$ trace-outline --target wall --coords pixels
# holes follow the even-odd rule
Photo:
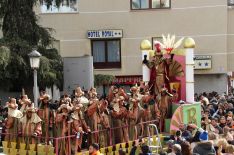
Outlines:
[[[69,93],[71,94],[74,89],[76,89],[77,86],[79,86],[83,89],[88,90],[94,85],[93,82],[94,82],[93,71],[93,58],[89,56],[85,56],[87,57],[81,57],[65,58],[63,59],[64,63],[63,70],[64,68],[64,91]]]
[[[190,36],[194,38],[196,42],[196,54],[208,55],[212,55],[213,59],[213,66],[211,70],[201,71],[196,71],[197,74],[223,73],[227,72],[227,39],[226,35],[227,31],[227,5],[226,1],[214,0],[178,0],[176,1],[172,0],[172,9],[137,11],[130,11],[130,1],[128,0],[123,1],[117,0],[79,0],[79,13],[47,14],[40,14],[40,23],[44,26],[56,29],[55,38],[60,40],[60,52],[63,57],[82,56],[85,54],[91,55],[91,46],[86,34],[88,30],[107,29],[123,29],[123,37],[121,41],[122,61],[122,69],[95,70],[94,73],[120,75],[137,75],[141,74],[141,54],[139,48],[139,44],[143,39],[147,39],[151,40],[151,37],[159,36],[163,33],[165,34],[169,33],[178,35],[179,36]]]
[[[228,11],[228,33],[227,40],[228,40],[227,44],[227,48],[228,54],[227,52],[228,64],[228,71],[234,71],[234,60],[233,62],[234,58],[234,6],[233,8],[229,8]]]

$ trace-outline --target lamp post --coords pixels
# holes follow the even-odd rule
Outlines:
[[[38,107],[38,98],[37,93],[38,95],[37,89],[38,91],[37,86],[37,70],[39,67],[40,63],[40,59],[41,55],[38,51],[34,50],[32,52],[28,54],[30,61],[30,65],[34,72],[34,101],[35,107]]]

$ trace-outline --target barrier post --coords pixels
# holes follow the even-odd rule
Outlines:
[[[56,145],[55,143],[56,149],[56,155],[59,155],[58,148],[58,140],[60,139],[56,138],[55,137],[55,141]]]
[[[112,146],[112,128],[110,128],[110,141],[109,145]]]

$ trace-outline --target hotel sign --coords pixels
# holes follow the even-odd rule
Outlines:
[[[206,55],[198,55],[194,57],[195,66],[194,69],[211,69],[212,67],[212,56]]]
[[[122,38],[123,35],[123,31],[121,30],[91,30],[87,32],[87,35],[89,39],[95,39],[110,38]]]

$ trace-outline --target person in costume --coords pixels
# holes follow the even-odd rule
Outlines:
[[[21,142],[26,144],[26,149],[29,149],[29,144],[34,144],[38,143],[38,137],[42,135],[42,130],[41,125],[42,121],[38,115],[37,116],[36,109],[32,106],[25,108],[25,114],[20,120],[20,132],[22,135],[22,137]]]
[[[156,43],[155,46],[155,56],[152,57],[150,61],[146,60],[143,60],[143,63],[148,66],[147,67],[151,69],[149,85],[149,87],[154,94],[154,95],[158,96],[160,94],[162,86],[164,86],[165,85],[168,89],[169,85],[169,64],[167,60],[163,55],[162,51],[161,50],[161,45],[158,43]]]
[[[108,146],[109,142],[108,140],[109,130],[105,131],[101,131],[102,130],[105,130],[110,128],[109,116],[108,115],[109,113],[107,108],[108,104],[107,100],[105,98],[101,98],[100,101],[96,101],[94,102],[88,107],[87,112],[87,116],[90,118],[91,122],[90,126],[92,131],[94,131],[96,132],[92,135],[93,137],[92,141],[94,142],[98,142],[100,145],[100,146],[104,147]],[[96,131],[100,131],[100,132],[97,133]]]
[[[125,98],[123,96],[119,96],[117,104],[114,105],[111,114],[114,119],[113,122],[119,122],[120,125],[116,127],[121,127],[120,130],[116,131],[114,131],[115,135],[115,143],[127,142],[129,141],[128,125],[128,111],[124,105]]]
[[[96,88],[91,88],[88,92],[89,101],[89,105],[94,104],[92,103],[98,102],[97,91],[96,93]]]
[[[58,114],[56,115],[56,119],[55,123],[56,123],[55,125],[57,129],[57,137],[61,137],[70,136],[71,126],[70,120],[69,113],[72,109],[68,104],[62,104],[58,109]],[[59,147],[59,155],[69,155],[71,150],[71,142],[70,137],[66,138],[63,138],[59,140],[58,149]]]
[[[129,126],[129,136],[130,140],[134,140],[137,139],[138,133],[137,127],[136,125],[141,118],[139,118],[140,114],[139,116],[140,111],[139,104],[140,101],[142,96],[139,91],[140,91],[139,87],[137,85],[130,87],[131,96],[129,98],[129,102],[128,100],[129,105],[127,106],[128,110]]]
[[[139,117],[139,121],[137,122],[147,122],[153,120],[157,119],[156,118],[156,107],[155,100],[154,100],[152,95],[150,95],[150,93],[148,89],[144,89],[144,91],[142,93],[142,97],[140,101],[140,102],[139,106],[140,104]],[[146,131],[148,130],[147,128],[148,124],[151,124],[149,123],[145,123],[147,124],[141,124],[141,132],[139,134],[142,136],[147,136],[148,132]],[[150,122],[152,123],[154,122]]]
[[[126,99],[124,100],[128,100],[128,95],[127,94],[122,87],[116,86],[111,86],[108,93],[107,100],[110,102],[108,103],[116,102],[114,101],[113,100],[119,97],[120,96],[122,96]]]
[[[84,96],[85,94],[80,87],[77,87],[75,90],[75,98],[73,100],[77,102],[75,103],[79,103],[83,105],[82,109],[85,110],[86,110],[89,103],[89,100]]]
[[[89,133],[91,132],[90,128],[88,126],[85,121],[83,112],[81,110],[83,105],[82,104],[78,104],[73,108],[74,112],[72,113],[71,114],[71,128],[73,136],[74,134],[76,135],[75,139],[72,140],[72,152],[76,153],[76,152],[81,150],[82,141],[84,132]]]
[[[129,126],[129,139],[132,140],[136,140],[138,136],[138,132],[136,124],[137,124],[139,111],[138,103],[139,105],[139,100],[132,98],[130,98],[129,101],[129,114],[128,112],[129,124],[128,122]]]
[[[25,111],[28,106],[30,107],[32,103],[31,102],[31,101],[28,97],[27,95],[22,95],[20,100],[19,98],[19,103],[21,106],[20,110],[24,115],[25,113]]]
[[[171,99],[173,96],[173,95],[169,93],[167,88],[163,87],[161,90],[160,95],[161,93],[158,105],[158,108],[160,112],[161,117],[160,120],[160,131],[162,132],[164,129],[164,124],[165,118],[170,118],[171,116]]]
[[[45,136],[45,139],[41,139],[48,145],[48,144],[52,142],[49,139],[49,137],[53,137],[54,136],[53,133],[55,133],[51,130],[49,130],[51,126],[52,127],[54,123],[54,117],[53,117],[54,115],[51,110],[49,106],[50,102],[50,96],[48,94],[42,93],[40,97],[40,104],[39,108],[40,107],[38,111],[38,115],[42,120],[42,137],[44,138]]]
[[[169,48],[172,45],[166,45],[167,41],[164,45],[159,42],[155,42],[155,56],[152,57],[152,60],[149,61],[145,59],[143,62],[146,66],[151,69],[149,85],[151,92],[155,95],[155,99],[160,105],[157,106],[161,107],[163,106],[163,109],[160,109],[161,116],[162,120],[163,120],[168,117],[171,113],[170,112],[170,108],[171,104],[169,103],[168,96],[172,97],[173,95],[169,93],[170,89],[170,82],[174,81],[176,76],[183,76],[184,74],[181,64],[174,60],[173,59],[174,55],[172,52],[173,49],[179,46],[183,38],[176,43],[176,45],[173,44],[173,47]],[[170,53],[170,58],[165,58],[161,50],[161,46],[162,44],[169,55]],[[166,91],[164,90],[167,89]]]
[[[117,111],[118,113],[119,109],[119,97],[118,88],[115,86],[111,86],[110,90],[109,88],[108,100],[110,104],[109,106],[110,112],[113,111]],[[120,120],[116,118],[111,114],[111,127],[114,128],[113,133],[113,142],[114,144],[119,143],[123,142],[122,141],[123,134],[122,133],[122,129],[118,127],[121,127],[121,122]]]
[[[17,142],[18,139],[17,136],[19,128],[18,129],[19,123],[19,119],[23,117],[22,111],[18,110],[18,106],[16,102],[16,99],[14,98],[10,98],[10,101],[6,103],[6,105],[8,108],[8,114],[5,125],[6,131],[7,136],[6,134],[5,139],[5,140],[9,142]]]

